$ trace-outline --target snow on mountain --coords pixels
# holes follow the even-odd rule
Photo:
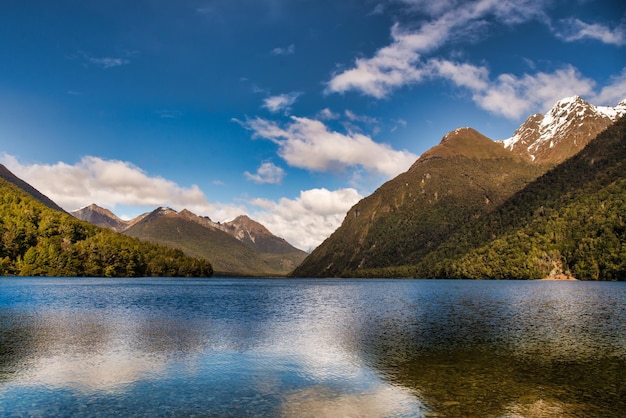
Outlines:
[[[535,162],[555,164],[561,162],[578,152],[599,133],[622,116],[626,115],[626,99],[614,107],[592,105],[577,95],[560,100],[546,115],[536,114],[529,117],[516,131],[512,137],[501,141],[505,148],[517,153]]]

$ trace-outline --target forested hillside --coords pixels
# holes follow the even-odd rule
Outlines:
[[[483,220],[463,230],[427,258],[417,270],[420,274],[441,277],[483,278],[540,278],[557,274],[563,274],[586,280],[626,280],[626,118],[623,118],[601,134],[577,155],[546,174],[520,192],[498,210]]]
[[[16,275],[31,276],[105,276],[126,277],[149,276],[211,276],[213,271],[209,261],[185,256],[182,251],[163,247],[150,243],[140,241],[78,220],[68,214],[50,208],[41,203],[16,185],[0,178],[0,276]]]
[[[292,274],[299,277],[360,276],[394,267],[415,264],[445,241],[456,231],[464,225],[471,224],[503,203],[516,192],[546,171],[547,167],[529,162],[507,150],[501,145],[470,128],[463,128],[450,133],[443,138],[440,144],[423,154],[409,170],[384,184],[374,193],[356,204],[348,213],[340,228],[311,254]]]
[[[515,195],[492,213],[474,223],[466,225],[439,247],[424,257],[420,263],[384,269],[372,269],[358,273],[362,276],[402,276],[480,279],[536,279],[558,275],[585,280],[626,280],[626,118],[622,118],[592,141],[578,154],[545,174]],[[355,271],[345,275],[355,275]]]

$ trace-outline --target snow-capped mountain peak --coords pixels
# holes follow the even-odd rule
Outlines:
[[[579,96],[573,96],[560,100],[545,115],[537,114],[530,116],[516,131],[512,137],[501,141],[506,148],[525,157],[537,162],[554,164],[562,161],[578,152],[600,132],[626,113],[626,99],[614,107],[604,106],[595,106],[587,102]]]

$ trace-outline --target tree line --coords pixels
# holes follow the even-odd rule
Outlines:
[[[0,178],[0,276],[73,276],[96,277],[207,277],[212,275],[213,271],[211,264],[205,259],[188,257],[182,251],[138,240],[79,220],[68,214],[48,208],[16,186]]]

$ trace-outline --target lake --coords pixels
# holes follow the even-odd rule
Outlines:
[[[487,281],[245,279],[233,278],[193,279],[132,279],[0,278],[0,416],[177,416],[402,417],[626,417],[626,283]]]

